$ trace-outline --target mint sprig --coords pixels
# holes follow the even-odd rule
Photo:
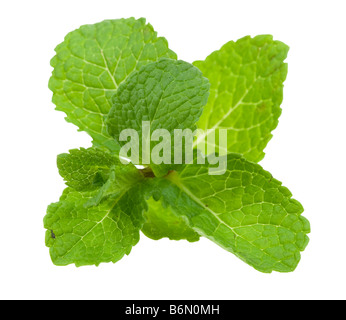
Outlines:
[[[158,36],[150,24],[146,24],[144,19],[107,20],[93,25],[85,25],[67,35],[62,43],[56,47],[56,56],[50,61],[54,69],[49,83],[56,109],[66,113],[66,119],[93,137],[93,146],[88,149],[75,149],[58,156],[58,168],[67,185],[59,201],[48,206],[44,221],[46,240],[53,263],[57,265],[98,265],[103,262],[115,262],[122,258],[139,240],[141,230],[148,237],[156,240],[165,237],[174,240],[198,241],[201,236],[206,237],[261,272],[292,272],[300,260],[300,254],[308,244],[309,222],[302,216],[303,208],[300,203],[292,198],[291,192],[256,163],[264,157],[263,151],[278,123],[283,95],[283,85],[287,72],[286,58],[289,47],[267,35],[243,38],[235,42],[231,41],[202,61],[197,61],[192,64],[176,59],[176,54],[168,48],[167,40]],[[214,146],[217,152],[225,154],[227,167],[223,174],[211,175],[209,169],[216,165],[195,161],[185,164],[166,163],[158,164],[150,159],[143,163],[143,122],[150,125],[149,136],[157,129],[165,130],[172,135],[176,129],[200,129],[193,147],[200,148],[198,142],[222,129],[227,130],[228,139],[224,151],[216,140]],[[120,138],[122,130],[129,128],[136,130],[139,138],[138,163],[125,164],[118,151],[128,142]],[[158,140],[150,146],[149,152],[161,146],[162,142]],[[174,156],[174,140],[168,144]],[[144,168],[136,168],[137,164],[144,164]]]

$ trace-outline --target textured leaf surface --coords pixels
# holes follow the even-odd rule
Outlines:
[[[63,154],[58,157],[58,163],[60,172],[70,186],[64,192],[59,202],[51,204],[47,210],[47,214],[44,219],[44,225],[47,230],[46,235],[46,244],[50,249],[51,258],[56,265],[65,265],[74,263],[78,266],[93,264],[97,265],[102,262],[116,262],[125,254],[129,254],[131,247],[139,241],[139,232],[144,223],[143,212],[147,207],[142,189],[143,176],[132,164],[126,165],[120,164],[118,159],[107,152],[103,152],[94,148],[71,150],[69,154]]]
[[[156,240],[167,237],[171,240],[180,240],[185,239],[191,242],[198,241],[199,239],[199,234],[192,230],[188,225],[184,218],[173,213],[170,207],[163,207],[161,201],[156,201],[151,198],[147,201],[149,210],[144,213],[145,220],[146,220],[142,228],[142,232],[148,237],[154,240]]]
[[[139,135],[140,156],[141,155],[142,137],[142,121],[146,121],[150,122],[150,133],[157,129],[165,129],[172,134],[174,129],[184,129],[188,128],[193,129],[201,114],[203,107],[207,101],[209,92],[209,82],[196,67],[184,61],[167,59],[162,59],[157,62],[152,63],[143,67],[137,72],[132,73],[124,83],[119,88],[113,98],[113,106],[109,113],[107,121],[108,130],[111,136],[118,140],[121,131],[128,128],[135,129]],[[150,145],[153,149],[154,142]],[[127,142],[119,142],[123,145]]]
[[[287,65],[284,61],[287,55],[288,47],[282,42],[274,41],[269,34],[252,38],[248,36],[241,39],[236,42],[230,41],[219,50],[214,52],[203,61],[197,61],[192,64],[198,67],[209,80],[211,85],[209,100],[198,123],[199,129],[214,131],[220,129],[228,129],[228,152],[242,153],[246,159],[255,162],[260,161],[264,156],[263,150],[272,136],[271,132],[276,128],[281,111],[280,105],[283,98],[283,83],[287,74]],[[203,140],[206,135],[200,135],[199,139]]]
[[[86,131],[93,139],[94,146],[105,146],[113,151],[118,150],[119,146],[107,133],[105,123],[105,118],[111,107],[111,99],[117,88],[129,75],[132,71],[137,70],[147,63],[157,60],[161,57],[176,59],[175,53],[168,49],[167,41],[163,37],[158,37],[152,26],[145,23],[145,19],[130,19],[108,20],[91,25],[85,25],[67,35],[62,43],[55,48],[56,54],[50,63],[54,68],[48,87],[53,91],[53,101],[56,105],[56,109],[66,113],[66,120],[78,126],[80,130]]]
[[[57,265],[66,265],[74,263],[76,266],[89,265],[98,265],[102,262],[115,262],[121,259],[125,254],[129,254],[132,248],[139,240],[139,231],[141,226],[138,223],[139,219],[137,214],[145,208],[143,203],[136,201],[132,203],[128,201],[131,196],[132,190],[128,191],[125,197],[118,195],[107,199],[98,205],[90,207],[85,205],[90,199],[95,196],[96,191],[90,192],[78,192],[71,189],[67,189],[59,202],[51,204],[47,210],[47,214],[44,219],[44,225],[46,229],[46,244],[50,249],[50,253],[53,263]]]
[[[84,191],[96,189],[103,185],[109,178],[110,170],[112,166],[120,163],[119,159],[109,153],[93,148],[86,149],[82,148],[70,150],[68,153],[59,154],[57,158],[57,164],[60,174],[65,180],[67,185],[77,190]]]
[[[177,215],[187,219],[189,226],[202,235],[208,238],[240,258],[256,269],[265,272],[277,271],[284,272],[294,271],[300,259],[300,251],[304,250],[308,242],[306,234],[310,232],[309,222],[301,215],[303,208],[299,202],[291,198],[291,192],[284,187],[267,172],[262,169],[259,165],[249,162],[237,154],[229,154],[228,159],[228,169],[224,175],[208,175],[208,165],[187,165],[179,172],[174,172],[165,178],[161,178],[157,186],[162,193],[163,200],[169,204]]]
[[[124,191],[130,188],[135,185],[140,184],[144,179],[143,175],[141,174],[135,166],[131,164],[125,165],[120,164],[119,166],[111,166],[110,171],[109,177],[105,184],[100,188],[98,193],[87,205],[97,205],[106,197],[113,195],[122,195]]]

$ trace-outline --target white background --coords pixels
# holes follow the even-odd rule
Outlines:
[[[346,273],[346,215],[345,158],[346,88],[345,1],[200,1],[144,1],[86,1],[13,1],[1,1],[0,14],[0,66],[1,118],[0,197],[0,299],[345,299]],[[57,201],[65,185],[56,168],[56,155],[72,148],[90,146],[91,139],[83,132],[78,133],[75,126],[64,121],[64,113],[55,111],[47,85],[52,69],[49,64],[56,45],[61,42],[66,34],[84,24],[131,16],[147,18],[159,35],[167,38],[171,49],[177,53],[179,58],[189,62],[204,58],[230,40],[235,40],[246,35],[269,34],[289,45],[289,70],[284,90],[283,112],[273,138],[266,149],[266,157],[260,164],[288,187],[305,208],[304,216],[310,220],[312,229],[309,246],[302,254],[301,262],[293,273],[262,274],[206,239],[193,243],[164,240],[154,241],[143,236],[131,253],[116,264],[103,264],[98,267],[57,267],[52,264],[44,240],[43,217],[48,204]]]

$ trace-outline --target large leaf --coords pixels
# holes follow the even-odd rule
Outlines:
[[[220,150],[226,152],[233,152],[243,154],[249,161],[258,162],[265,156],[263,150],[272,136],[271,132],[277,127],[281,110],[280,105],[283,98],[283,84],[287,74],[287,65],[284,61],[287,55],[288,49],[287,45],[279,41],[274,41],[270,35],[263,35],[252,38],[248,36],[235,42],[231,41],[226,44],[219,50],[212,53],[203,61],[197,61],[192,64],[198,67],[209,80],[211,85],[209,100],[198,123],[198,127],[204,130],[204,134],[199,135],[199,140],[204,140],[207,136],[216,131],[216,137],[218,129],[228,129],[227,150]],[[219,144],[216,140],[216,151]]]
[[[284,272],[294,271],[300,259],[300,252],[304,250],[308,242],[306,234],[310,232],[309,222],[301,215],[303,208],[299,202],[291,198],[291,192],[257,164],[249,162],[237,154],[228,154],[227,171],[222,175],[208,175],[208,165],[201,165],[193,164],[184,166],[179,172],[174,171],[165,177],[149,182],[154,185],[154,192],[162,194],[162,200],[173,209],[176,215],[184,218],[192,229],[213,241],[225,249],[233,253],[241,259],[258,270],[265,272],[277,271]]]
[[[139,241],[139,232],[144,223],[143,212],[147,207],[142,189],[143,175],[132,165],[127,165],[120,164],[117,158],[112,156],[108,153],[90,148],[91,149],[72,150],[67,154],[63,154],[58,157],[58,165],[61,173],[70,187],[65,190],[59,202],[49,205],[44,220],[44,225],[47,230],[46,235],[46,244],[50,249],[51,258],[56,265],[65,265],[74,263],[78,266],[93,264],[97,265],[102,262],[118,261],[125,254],[129,254],[131,248]]]
[[[139,240],[139,231],[142,225],[142,219],[140,215],[145,208],[145,203],[139,196],[137,189],[131,189],[126,192],[109,197],[96,206],[91,206],[87,205],[90,200],[97,195],[97,191],[87,192],[79,192],[69,188],[65,191],[59,202],[51,204],[47,210],[47,214],[44,219],[44,227],[47,229],[46,234],[46,244],[50,249],[51,258],[54,264],[59,265],[66,265],[74,263],[76,266],[89,265],[98,265],[102,262],[115,262],[121,259],[125,254],[129,254],[132,248]]]
[[[91,25],[85,25],[69,33],[61,44],[56,47],[56,54],[50,63],[54,69],[49,82],[49,87],[53,92],[53,101],[56,105],[56,109],[66,113],[66,120],[76,125],[80,130],[85,131],[93,138],[94,145],[107,148],[113,151],[119,150],[118,144],[108,135],[104,121],[111,107],[111,99],[119,85],[127,78],[132,71],[137,70],[146,64],[157,60],[162,57],[176,59],[176,54],[169,49],[166,39],[159,37],[150,24],[146,24],[144,19],[135,20],[133,17],[128,19],[108,20]]]

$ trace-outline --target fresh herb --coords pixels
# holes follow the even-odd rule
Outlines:
[[[158,37],[152,26],[141,19],[130,19],[108,20],[92,25],[85,25],[67,35],[62,43],[56,47],[56,56],[50,61],[54,69],[49,83],[56,109],[66,113],[66,120],[89,134],[93,140],[93,146],[88,149],[75,149],[58,156],[58,169],[67,186],[58,202],[49,205],[44,220],[46,230],[46,241],[53,263],[57,265],[98,265],[103,262],[118,262],[139,240],[141,231],[148,237],[156,240],[165,237],[176,240],[198,241],[201,236],[206,237],[261,272],[289,272],[295,269],[308,242],[309,222],[301,215],[303,209],[300,203],[292,198],[292,193],[257,164],[264,156],[264,149],[278,123],[283,95],[283,85],[287,72],[286,58],[289,47],[267,35],[243,38],[235,42],[231,41],[202,61],[197,61],[192,64],[179,60],[164,38]],[[195,131],[193,162],[175,164],[177,140],[170,138],[165,139],[165,134],[174,135],[179,129]],[[199,142],[208,141],[207,156],[211,147],[215,149],[214,155],[223,155],[226,166],[222,174],[211,173],[216,161],[200,162],[195,158],[206,152]],[[123,132],[129,129],[137,135],[137,151]],[[227,133],[227,143],[222,145],[209,137],[221,137],[220,129]],[[121,153],[124,147],[130,160],[128,164]],[[149,155],[154,153],[159,161],[154,161]],[[161,136],[155,136],[155,130],[161,130]],[[164,151],[171,152],[167,158]],[[188,158],[184,151],[181,156]]]

